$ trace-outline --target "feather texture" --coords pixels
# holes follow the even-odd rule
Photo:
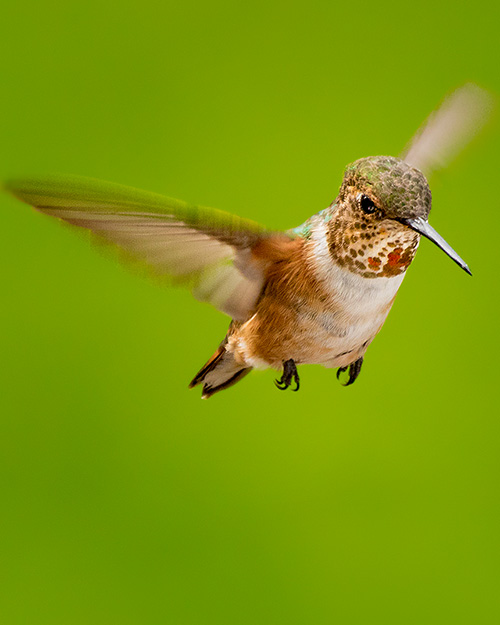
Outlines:
[[[439,108],[429,116],[400,157],[408,163],[420,170],[427,176],[433,172],[441,169],[448,165],[467,145],[481,130],[488,120],[494,107],[493,98],[488,92],[473,84],[466,84],[447,97]]]
[[[7,189],[17,197],[44,213],[61,219],[73,225],[90,230],[104,240],[120,247],[133,257],[146,263],[158,274],[172,277],[189,285],[198,299],[209,302],[235,319],[244,320],[250,315],[260,294],[264,278],[264,266],[261,259],[253,256],[250,250],[264,239],[272,238],[275,234],[256,223],[218,210],[196,206],[156,194],[88,178],[69,176],[11,180],[6,185]]]

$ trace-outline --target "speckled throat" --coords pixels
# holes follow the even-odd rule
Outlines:
[[[426,178],[419,170],[394,157],[380,156],[360,159],[347,166],[337,200],[327,211],[327,238],[329,251],[332,259],[336,264],[366,278],[393,277],[404,273],[414,257],[421,236],[406,225],[409,219],[421,218],[426,220],[431,208],[432,197]]]
[[[328,224],[327,238],[329,251],[333,261],[338,265],[366,278],[393,277],[405,272],[414,257],[419,244],[420,236],[417,232],[391,219],[384,219],[380,221],[373,221],[369,216],[357,215],[354,221],[344,203],[332,207],[334,213]],[[355,201],[351,194],[350,201]]]

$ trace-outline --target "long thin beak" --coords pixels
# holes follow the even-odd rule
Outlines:
[[[412,219],[407,219],[403,220],[403,223],[430,240],[434,243],[450,257],[455,262],[470,275],[472,274],[467,264],[463,260],[451,247],[437,232],[427,221],[420,217]]]

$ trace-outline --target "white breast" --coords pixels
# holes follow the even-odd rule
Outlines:
[[[337,331],[328,342],[331,347],[331,357],[321,364],[332,367],[343,366],[337,355],[352,350],[360,350],[361,356],[366,348],[360,349],[364,343],[369,343],[380,328],[388,314],[392,302],[403,280],[405,273],[392,277],[365,278],[333,263],[329,252],[325,223],[320,223],[314,230],[309,243],[314,246],[314,271],[334,300],[336,311],[331,325],[344,329],[340,338]]]

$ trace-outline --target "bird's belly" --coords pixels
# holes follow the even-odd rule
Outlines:
[[[311,364],[320,364],[326,367],[340,367],[348,365],[362,356],[385,321],[388,311],[385,311],[367,318],[352,320],[346,323],[335,314],[317,316],[298,324],[298,333],[299,339],[293,350],[295,354],[294,360],[298,363]]]
[[[304,288],[291,288],[286,292],[275,291],[265,295],[260,302],[256,312],[231,339],[228,349],[234,351],[236,359],[245,365],[259,368],[272,367],[279,369],[284,361],[292,359],[298,364],[321,364],[327,367],[340,367],[348,365],[362,356],[386,319],[404,275],[390,278],[367,279],[334,266],[322,276],[321,289],[311,292]]]
[[[302,354],[303,362],[321,364],[326,367],[341,367],[346,366],[363,356],[367,348],[381,328],[386,319],[405,274],[389,278],[367,279],[349,271],[330,264],[321,275],[328,286],[327,291],[333,294],[333,307],[317,315],[309,315],[309,320],[304,320],[307,327],[308,340],[304,341],[305,348]]]
[[[358,315],[349,314],[343,309],[328,309],[320,310],[305,306],[293,312],[289,309],[276,310],[269,314],[269,310],[259,312],[243,326],[242,331],[237,338],[236,351],[240,353],[242,362],[248,365],[259,368],[273,367],[279,369],[284,361],[292,359],[298,364],[320,364],[326,367],[339,367],[348,365],[362,356],[385,320],[390,308],[387,304],[377,311],[371,310],[368,314]]]

